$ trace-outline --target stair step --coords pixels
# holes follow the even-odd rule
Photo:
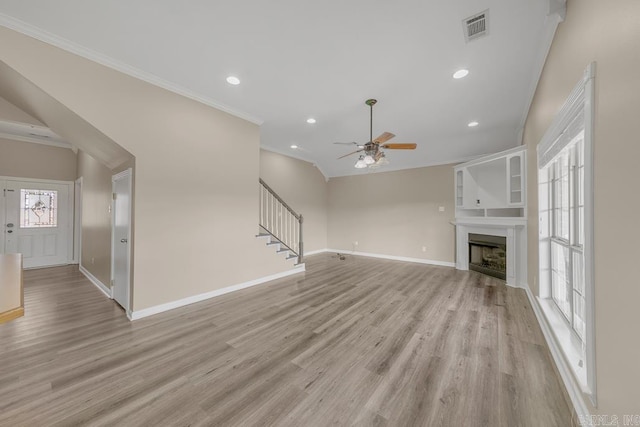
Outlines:
[[[257,238],[267,237],[270,237],[270,234],[266,233],[261,233],[255,236]]]
[[[267,243],[267,246],[274,245],[280,245],[280,242],[276,241],[271,241]]]
[[[285,248],[282,248],[278,250],[277,253],[289,252],[289,249]]]
[[[287,260],[295,258],[299,258],[298,257],[297,255],[292,255],[294,254],[290,255],[286,258]]]

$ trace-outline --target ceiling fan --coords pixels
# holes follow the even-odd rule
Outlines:
[[[373,106],[377,103],[377,99],[369,99],[364,102],[370,107],[370,141],[364,144],[359,144],[355,142],[344,143],[338,142],[333,144],[350,145],[355,144],[359,149],[355,151],[337,158],[340,159],[358,153],[362,153],[355,164],[355,168],[371,168],[378,167],[384,164],[388,163],[383,149],[400,149],[413,150],[418,146],[414,143],[388,143],[386,142],[396,136],[393,133],[385,132],[376,138],[372,138],[373,112]]]

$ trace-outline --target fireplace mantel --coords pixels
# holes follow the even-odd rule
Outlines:
[[[506,237],[507,255],[507,273],[506,284],[515,287],[524,287],[527,279],[527,258],[526,253],[527,247],[526,218],[517,217],[497,218],[477,217],[456,218],[453,223],[456,227],[456,268],[460,270],[469,270],[469,251],[468,247],[469,233],[490,235]]]
[[[527,223],[526,218],[520,217],[459,217],[451,224],[456,225],[463,225],[480,226],[497,227],[501,228],[508,227],[526,227]]]

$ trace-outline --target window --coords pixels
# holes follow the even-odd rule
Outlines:
[[[546,168],[549,179],[550,205],[552,214],[550,223],[551,237],[550,241],[551,265],[550,283],[552,299],[582,344],[584,344],[585,334],[584,267],[583,260],[584,224],[584,158],[583,154],[584,131],[581,131]]]
[[[592,403],[596,404],[594,325],[593,235],[592,230],[593,206],[592,168],[593,100],[595,73],[595,64],[591,64],[584,73],[584,77],[573,90],[538,146],[539,250],[539,293],[537,299],[547,324],[554,334],[551,338],[564,353],[564,358],[572,370],[583,391],[590,395]]]
[[[57,208],[58,192],[50,190],[21,189],[21,193],[20,198],[21,202],[20,215],[20,228],[47,228],[57,227]]]

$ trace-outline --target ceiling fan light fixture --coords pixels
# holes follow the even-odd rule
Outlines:
[[[294,144],[289,147],[292,149],[297,149],[298,147],[299,146]]]
[[[360,156],[358,160],[355,164],[355,168],[360,169],[365,168],[367,167],[367,163],[365,161],[363,156]]]
[[[309,124],[314,124],[316,123],[316,119],[312,118],[309,118],[305,121]]]
[[[475,127],[479,125],[479,122],[477,121],[472,121],[468,123],[468,127]]]
[[[375,159],[370,155],[366,155],[363,159],[363,160],[366,165],[370,165],[375,163]]]
[[[226,79],[227,82],[232,85],[239,85],[240,83],[240,79],[234,76],[228,76]]]

